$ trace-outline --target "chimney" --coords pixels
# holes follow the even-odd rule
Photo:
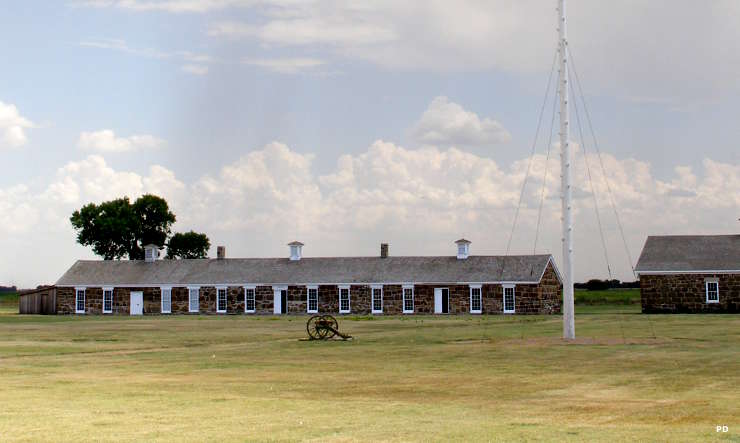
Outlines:
[[[462,238],[454,242],[457,246],[457,259],[467,259],[469,255],[469,246],[471,243],[469,240]]]
[[[387,258],[388,256],[389,251],[389,247],[388,243],[381,243],[380,248],[380,257],[383,258]]]
[[[144,250],[145,254],[144,253],[145,262],[153,262],[157,260],[159,256],[159,247],[153,244],[149,244],[144,246]]]
[[[293,261],[298,261],[301,259],[302,255],[302,249],[303,243],[296,241],[291,242],[287,245],[290,247],[290,260]]]
[[[219,259],[221,260],[226,258],[226,253],[225,246],[217,246],[217,259]]]

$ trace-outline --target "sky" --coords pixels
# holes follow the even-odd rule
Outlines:
[[[454,241],[462,236],[472,240],[471,254],[506,254],[515,254],[552,253],[561,265],[558,136],[550,137],[554,93],[550,88],[537,143],[533,143],[557,44],[555,0],[512,1],[148,0],[32,1],[4,2],[0,19],[0,50],[4,57],[0,86],[0,215],[0,283],[28,287],[55,282],[75,260],[96,258],[90,249],[78,245],[68,217],[86,203],[153,193],[166,198],[178,218],[173,230],[206,232],[213,246],[225,245],[229,257],[288,256],[288,241],[304,241],[304,256],[377,256],[380,242],[390,242],[390,255],[455,255]],[[740,2],[679,0],[621,1],[569,0],[568,5],[569,46],[601,153],[598,157],[578,97],[585,141],[581,138],[572,109],[571,136],[574,150],[574,259],[576,280],[607,277],[632,280],[632,269],[648,234],[738,234],[740,211]]]

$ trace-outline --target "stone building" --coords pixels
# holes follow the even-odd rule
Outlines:
[[[706,236],[652,236],[648,237],[636,267],[640,280],[642,313],[740,313],[740,235],[708,235]]]
[[[56,283],[56,313],[61,314],[112,314],[135,315],[158,314],[303,314],[322,313],[347,314],[556,314],[561,312],[561,279],[551,255],[505,256],[469,256],[470,241],[461,239],[456,242],[456,255],[429,257],[389,257],[387,244],[381,245],[381,255],[374,257],[302,257],[302,243],[290,243],[290,258],[225,258],[225,248],[219,246],[217,259],[159,260],[157,247],[146,246],[145,260],[95,261],[78,260]]]

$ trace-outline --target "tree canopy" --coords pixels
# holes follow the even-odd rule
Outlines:
[[[206,258],[210,245],[210,241],[206,235],[202,233],[198,233],[191,231],[184,233],[175,233],[169,240],[168,244],[167,259],[185,259]]]
[[[77,241],[82,245],[92,247],[94,252],[107,260],[118,259],[128,256],[129,259],[143,259],[143,245],[154,244],[160,247],[164,246],[171,232],[171,226],[176,220],[165,199],[157,196],[148,194],[140,197],[132,204],[128,197],[121,198],[96,204],[90,203],[73,213],[70,220],[77,233]]]

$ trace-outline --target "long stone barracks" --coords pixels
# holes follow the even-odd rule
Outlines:
[[[561,280],[552,255],[505,256],[469,256],[469,240],[461,239],[456,242],[457,255],[426,257],[390,257],[387,244],[381,245],[381,255],[374,257],[302,257],[302,243],[290,243],[290,256],[285,258],[225,258],[225,248],[218,246],[218,259],[159,260],[156,246],[145,247],[145,260],[97,261],[77,261],[59,280],[53,288],[57,314],[145,315],[152,314],[311,314],[315,313],[392,315],[413,314],[556,314],[561,312]]]
[[[640,279],[642,313],[740,313],[740,235],[706,235],[704,236],[652,236],[648,237],[636,267]]]

